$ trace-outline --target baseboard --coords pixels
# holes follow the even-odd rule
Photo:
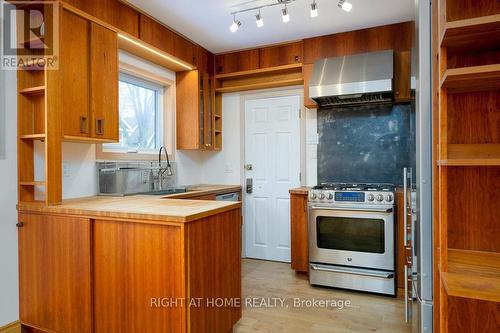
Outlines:
[[[21,333],[21,325],[19,321],[18,321],[11,323],[4,326],[0,327],[0,333]]]

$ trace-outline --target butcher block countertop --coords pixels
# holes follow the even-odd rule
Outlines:
[[[37,203],[20,203],[17,209],[21,212],[35,212],[57,214],[82,216],[90,218],[106,218],[139,221],[155,221],[161,223],[184,223],[235,209],[241,207],[241,202],[236,202],[201,200],[172,199],[163,197],[140,195],[118,197],[98,196],[66,200],[60,205],[54,206],[47,206]]]
[[[239,185],[208,185],[203,184],[199,185],[192,185],[186,187],[187,193],[181,193],[164,196],[164,198],[179,198],[185,199],[200,196],[213,194],[214,195],[224,194],[236,192],[240,192],[243,188]]]
[[[298,194],[307,195],[309,193],[310,187],[302,186],[302,187],[290,189],[289,192],[291,194]]]

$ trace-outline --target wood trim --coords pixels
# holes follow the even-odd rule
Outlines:
[[[119,31],[116,27],[85,12],[63,1],[61,1],[62,8],[68,10],[81,17],[87,20],[94,22],[115,32],[119,32]]]
[[[19,320],[0,327],[0,333],[21,333],[21,324]]]
[[[135,76],[142,77],[165,87],[164,98],[163,121],[164,130],[163,135],[164,145],[167,147],[171,161],[175,161],[175,106],[176,86],[175,81],[168,79],[163,76],[159,75],[130,64],[124,62],[120,62],[120,72],[124,72]],[[135,154],[131,153],[109,152],[103,150],[103,144],[96,144],[96,159],[101,160],[124,160],[128,161],[147,160],[157,160],[158,156],[157,153],[141,153]],[[164,129],[172,129],[170,131]]]

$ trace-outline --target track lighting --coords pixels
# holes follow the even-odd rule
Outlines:
[[[338,4],[338,8],[339,7],[345,11],[348,12],[350,12],[352,8],[352,4],[344,0],[340,0]]]
[[[286,23],[290,22],[290,14],[287,5],[291,4],[299,0],[274,0],[274,2],[267,4],[263,4],[253,7],[242,9],[237,10],[230,13],[233,17],[233,21],[230,27],[230,31],[234,33],[239,29],[242,24],[239,20],[236,19],[236,15],[247,13],[251,12],[255,14],[255,22],[257,27],[261,29],[264,25],[264,22],[262,18],[261,11],[264,8],[266,8],[278,6],[282,8],[281,10],[282,22]],[[310,14],[311,18],[318,17],[319,13],[318,6],[318,0],[304,0],[308,3],[310,3]],[[338,7],[347,12],[351,12],[353,5],[345,0],[338,0]]]
[[[238,20],[236,20],[236,15],[234,15],[233,18],[233,22],[231,26],[230,27],[230,31],[233,32],[233,33],[237,31],[241,25],[241,22]]]
[[[316,0],[314,0],[312,4],[311,5],[311,9],[310,14],[311,18],[317,17],[318,15],[318,10]]]
[[[256,16],[256,24],[258,28],[259,28],[263,27],[264,23],[264,22],[261,16],[260,9],[259,12]]]
[[[283,23],[288,23],[290,20],[290,18],[286,4],[285,6],[282,10],[282,19]]]

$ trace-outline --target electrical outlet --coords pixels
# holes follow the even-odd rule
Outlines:
[[[71,171],[70,164],[67,162],[63,162],[62,165],[62,169],[63,177],[65,178],[69,178],[71,173]]]

